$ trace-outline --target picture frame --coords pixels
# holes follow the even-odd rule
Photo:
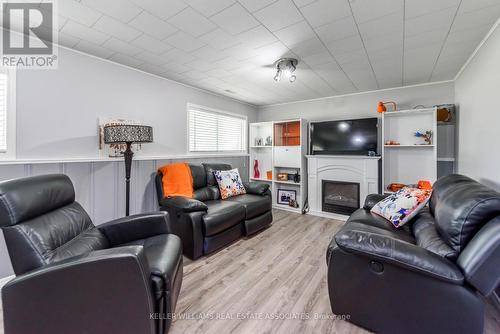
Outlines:
[[[296,190],[284,189],[278,189],[277,196],[277,202],[278,204],[289,205],[291,200],[295,201],[296,203]]]

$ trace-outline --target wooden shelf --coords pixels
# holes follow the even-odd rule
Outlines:
[[[272,180],[260,178],[250,178],[251,181],[266,182],[272,182]]]

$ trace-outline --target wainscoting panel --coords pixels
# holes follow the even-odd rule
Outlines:
[[[18,164],[0,165],[0,181],[27,176],[57,173],[62,173],[68,175],[74,184],[76,195],[76,199],[86,210],[96,225],[121,217],[125,215],[125,169],[123,160],[113,161],[78,162]],[[248,180],[248,156],[236,156],[234,157],[218,157],[183,159],[155,160],[135,160],[132,165],[131,178],[130,210],[133,214],[158,210],[158,204],[154,180],[158,167],[173,162],[186,162],[194,164],[200,164],[204,162],[217,163],[228,163],[239,170],[243,180]],[[0,278],[12,275],[13,273],[3,235],[0,235]]]

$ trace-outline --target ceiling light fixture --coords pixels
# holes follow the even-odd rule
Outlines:
[[[280,81],[283,75],[287,78],[288,78],[290,82],[294,82],[296,79],[296,75],[292,74],[296,69],[298,63],[297,59],[291,58],[282,58],[278,60],[277,60],[274,65],[275,65],[277,71],[275,76],[274,79],[277,83]]]

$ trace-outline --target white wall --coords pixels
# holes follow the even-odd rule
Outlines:
[[[255,107],[141,72],[64,48],[59,49],[59,68],[55,70],[19,70],[17,76],[17,155],[19,159],[53,158],[98,157],[97,123],[99,117],[133,119],[154,126],[154,143],[143,145],[142,155],[162,155],[185,154],[187,147],[187,127],[186,104],[189,102],[236,113],[247,115],[250,123],[255,119]]]
[[[472,60],[457,79],[455,86],[455,100],[459,110],[459,136],[458,169],[459,173],[470,176],[485,184],[500,190],[500,101],[499,97],[500,81],[500,29],[498,25],[492,34],[479,50]]]
[[[312,121],[317,120],[344,119],[370,117],[377,116],[377,103],[380,101],[393,101],[397,103],[399,109],[408,109],[418,105],[432,106],[438,104],[449,103],[453,103],[454,99],[454,87],[453,82],[442,83],[377,91],[306,101],[260,107],[258,113],[258,120],[263,121],[302,118]]]

